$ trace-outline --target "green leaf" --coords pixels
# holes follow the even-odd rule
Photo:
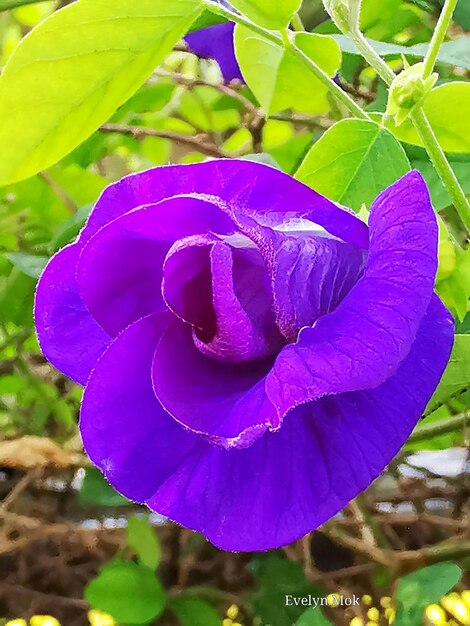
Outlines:
[[[449,562],[443,562],[417,571],[400,579],[395,596],[395,603],[397,610],[394,626],[415,626],[422,623],[424,609],[430,604],[436,603],[450,590],[456,585],[462,575],[462,571],[456,564]]]
[[[0,0],[0,11],[4,11],[12,9],[21,6],[25,5],[32,4],[43,1],[44,0]]]
[[[131,502],[123,496],[116,492],[106,480],[99,470],[92,468],[86,470],[79,496],[81,506],[95,505],[111,507],[124,506],[131,504]]]
[[[312,606],[304,613],[296,623],[295,626],[331,626],[331,622],[325,617],[319,607]]]
[[[454,344],[449,362],[439,385],[431,399],[426,410],[427,413],[435,407],[447,399],[468,387],[470,379],[470,335],[464,334],[456,334]]]
[[[33,325],[33,318],[32,314],[34,298],[34,293],[37,281],[18,269],[14,267],[8,277],[0,277],[0,321],[7,322],[12,322],[19,326],[23,325],[29,327]]]
[[[465,36],[443,43],[440,48],[437,59],[438,61],[446,64],[463,68],[470,69],[470,36]],[[424,58],[429,47],[429,44],[417,44],[413,46],[406,46],[368,39],[368,42],[381,58],[396,57],[400,56]],[[359,56],[362,56],[354,43],[348,36],[339,34],[331,35],[340,46],[342,51]]]
[[[39,24],[18,46],[5,67],[0,78],[0,143],[2,147],[0,162],[0,185],[20,180],[50,166],[75,148],[112,115],[114,111],[132,95],[184,34],[200,12],[203,0],[78,0]]]
[[[454,21],[461,25],[466,31],[470,31],[470,3],[466,0],[459,0],[453,16]],[[444,4],[444,0],[438,0],[442,6]]]
[[[459,320],[463,320],[469,308],[470,288],[470,248],[462,252],[455,247],[455,266],[450,274],[443,279],[438,281],[436,285],[436,290],[438,294]]]
[[[426,180],[431,196],[433,205],[436,211],[440,211],[445,208],[451,205],[452,201],[447,190],[441,180],[424,149],[414,146],[408,145],[405,149],[413,169],[419,169]],[[470,154],[450,154],[448,159],[465,193],[470,195]]]
[[[235,46],[236,54],[244,79],[265,111],[271,114],[290,108],[300,112],[315,114],[327,112],[330,106],[327,96],[327,90],[311,72],[290,51],[237,24],[235,31]],[[294,35],[294,43],[331,77],[335,75],[341,63],[341,53],[338,45],[330,36],[306,33],[298,33]]]
[[[161,556],[161,549],[159,541],[153,528],[150,524],[147,518],[132,517],[128,519],[127,536],[127,544],[135,552],[139,559],[140,563],[148,567],[153,570],[157,569]]]
[[[358,120],[343,120],[333,126],[313,145],[296,173],[296,178],[331,199],[359,211],[364,202],[368,207],[379,193],[411,169],[408,160],[402,147],[390,132],[374,122]]]
[[[464,113],[470,110],[470,83],[460,82],[451,82],[440,86],[433,90],[427,97],[424,105],[424,109],[435,134],[445,152],[470,153],[470,116]],[[417,145],[422,145],[421,141],[409,120],[398,127],[389,119],[387,126],[400,140]]]
[[[182,626],[220,626],[221,622],[221,618],[215,609],[209,604],[202,599],[191,597],[180,596],[171,600],[170,608],[177,617]]]
[[[105,565],[101,570],[97,578],[91,581],[85,589],[85,599],[92,607],[111,614],[117,621],[126,624],[142,624],[154,619],[162,613],[166,601],[165,592],[153,571],[146,567],[129,561],[115,561]]]
[[[82,207],[77,211],[67,220],[63,223],[56,233],[51,245],[54,252],[63,247],[70,242],[77,236],[84,225],[92,208],[91,204],[86,206]]]
[[[252,600],[257,615],[262,618],[262,623],[274,626],[285,626],[296,622],[305,610],[305,606],[293,604],[286,604],[286,595],[291,595],[297,598],[312,596],[317,597],[321,595],[321,591],[305,579],[304,573],[300,564],[281,557],[273,553],[265,557],[255,558],[252,562],[252,568],[258,583],[258,589],[254,594]]]
[[[47,256],[41,256],[33,255],[21,252],[16,253],[6,253],[4,256],[16,267],[29,277],[38,279],[49,259]]]
[[[300,8],[303,0],[230,0],[230,4],[257,24],[271,30],[281,30],[287,27],[292,17]]]

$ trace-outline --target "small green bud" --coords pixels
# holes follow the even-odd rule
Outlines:
[[[350,32],[350,13],[349,0],[323,0],[325,9],[338,28],[343,32]]]
[[[387,115],[395,117],[395,123],[399,126],[406,120],[413,111],[415,107],[423,103],[425,98],[435,85],[437,78],[437,74],[433,74],[424,80],[423,75],[424,63],[418,63],[403,70],[394,80],[390,88],[387,110]]]

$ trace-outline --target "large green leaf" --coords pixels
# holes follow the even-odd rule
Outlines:
[[[299,10],[302,0],[229,0],[232,5],[256,23],[266,28],[273,30],[280,30],[286,27],[294,14]]]
[[[127,538],[127,545],[132,548],[137,555],[141,563],[153,570],[157,568],[160,561],[161,553],[161,549],[160,544],[154,529],[150,524],[147,518],[132,517],[128,519]]]
[[[459,67],[470,69],[470,36],[465,36],[443,43],[440,48],[437,59],[440,62]],[[422,58],[426,55],[429,45],[427,44],[418,44],[411,46],[406,46],[379,41],[369,39],[368,42],[379,55],[383,57],[394,57],[404,55],[408,57],[417,57]],[[351,39],[345,35],[337,34],[332,36],[337,41],[340,46],[342,51],[360,56],[360,53]]]
[[[462,571],[456,564],[449,562],[443,562],[417,571],[402,578],[399,582],[395,597],[396,612],[395,626],[415,626],[422,623],[424,608],[430,604],[438,602],[444,595],[456,585],[462,575]]]
[[[470,335],[464,334],[456,334],[451,357],[444,374],[438,387],[431,399],[427,408],[427,412],[455,394],[469,386],[470,376]]]
[[[439,86],[428,95],[424,105],[424,109],[431,125],[442,147],[446,152],[465,153],[470,152],[470,104],[470,83],[458,82],[452,82]],[[409,119],[398,127],[390,120],[387,125],[400,140],[417,145],[422,145],[420,140]]]
[[[244,79],[266,112],[272,114],[290,108],[300,112],[315,114],[323,113],[329,110],[329,102],[327,96],[327,90],[309,70],[291,52],[242,26],[237,26],[235,30],[235,49]],[[297,33],[294,37],[295,44],[330,76],[335,75],[341,63],[341,54],[338,44],[329,36],[306,33]]]
[[[97,578],[93,579],[87,586],[85,590],[85,598],[92,607],[109,613],[118,621],[125,624],[139,624],[146,623],[155,618],[163,611],[166,600],[164,590],[152,570],[148,568],[129,561],[114,561],[105,565],[101,570]]]
[[[296,178],[331,199],[359,211],[364,202],[368,207],[379,193],[411,169],[403,148],[390,132],[374,122],[359,120],[343,120],[332,127],[316,142],[307,155],[296,173]]]
[[[19,180],[50,166],[82,142],[122,104],[133,94],[183,35],[200,12],[202,0],[78,0],[45,20],[26,37],[21,42],[11,57],[0,78],[0,185]]]

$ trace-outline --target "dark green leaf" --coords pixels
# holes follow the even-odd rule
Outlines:
[[[176,598],[172,599],[169,607],[177,617],[182,626],[220,626],[221,622],[221,618],[214,608],[202,599],[191,597],[186,597],[183,595]]]
[[[80,503],[84,506],[91,505],[95,505],[111,507],[126,506],[132,503],[113,489],[98,469],[92,468],[87,468],[80,492]]]
[[[324,616],[320,608],[312,606],[304,613],[296,623],[295,626],[331,626],[331,622]]]
[[[38,256],[20,252],[18,253],[6,253],[5,256],[12,264],[25,274],[35,279],[39,278],[39,277],[48,261],[48,257],[44,256]]]
[[[305,579],[303,569],[299,564],[271,553],[266,557],[258,557],[251,564],[258,583],[258,589],[254,594],[252,599],[257,615],[262,618],[263,623],[273,626],[284,626],[295,623],[305,610],[305,605],[286,604],[286,595],[293,595],[296,599],[310,596],[317,597],[321,595],[321,591]]]
[[[456,564],[449,562],[444,562],[422,569],[402,578],[399,582],[395,596],[396,614],[395,626],[416,626],[422,622],[424,609],[427,605],[438,602],[444,595],[456,585],[462,575],[462,571]]]

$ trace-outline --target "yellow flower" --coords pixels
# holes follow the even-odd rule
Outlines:
[[[227,610],[226,614],[228,618],[234,620],[238,617],[239,611],[238,605],[232,604]]]
[[[433,624],[437,626],[443,625],[447,623],[445,611],[437,604],[431,604],[426,608],[425,612],[427,617],[431,622]]]
[[[98,610],[90,610],[88,613],[88,618],[91,626],[116,626],[116,622],[112,616],[106,613],[102,612]]]
[[[58,620],[51,616],[46,615],[42,616],[40,615],[36,615],[31,618],[30,622],[30,626],[60,626]]]
[[[27,622],[25,620],[21,619],[16,619],[9,621],[4,625],[7,626],[27,626]]]

